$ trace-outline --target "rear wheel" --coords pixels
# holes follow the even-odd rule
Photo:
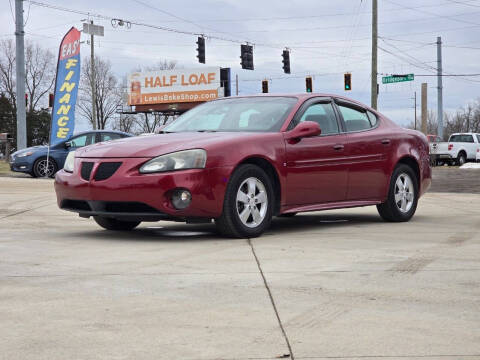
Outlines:
[[[217,228],[221,234],[231,237],[242,238],[247,238],[256,237],[262,234],[270,225],[272,216],[272,210],[274,202],[273,190],[270,179],[262,169],[255,165],[247,164],[241,166],[233,173],[226,190],[222,215],[215,220]]]
[[[99,216],[95,216],[93,217],[96,223],[102,227],[108,230],[119,231],[128,231],[133,229],[138,226],[141,222],[139,221],[124,221],[112,218],[110,218]]]
[[[457,160],[457,165],[461,166],[466,163],[466,156],[464,152],[460,152],[458,155]]]
[[[415,213],[418,201],[418,182],[414,172],[408,165],[400,164],[394,171],[392,175],[389,191],[387,199],[384,203],[377,205],[377,209],[380,215],[384,220],[392,222],[402,222],[409,221],[414,214]]]

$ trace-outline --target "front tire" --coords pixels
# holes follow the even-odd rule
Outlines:
[[[46,157],[42,157],[38,159],[34,162],[33,169],[33,177],[47,177],[53,178],[58,170],[58,166],[54,160],[50,158],[47,164],[47,159]]]
[[[377,209],[380,215],[385,221],[394,222],[405,222],[410,220],[415,213],[418,201],[419,191],[417,178],[413,170],[408,165],[400,164],[394,171],[392,175],[387,199],[384,203],[377,205]]]
[[[93,217],[96,223],[102,227],[107,230],[118,231],[129,231],[133,229],[138,226],[141,222],[139,221],[124,221],[112,218],[110,218],[99,216],[95,216]]]
[[[270,178],[262,169],[255,165],[249,164],[245,164],[236,169],[231,177],[227,187],[225,195],[222,215],[215,221],[218,231],[223,235],[236,238],[251,238],[260,236],[270,225],[272,216],[274,201],[273,189]]]

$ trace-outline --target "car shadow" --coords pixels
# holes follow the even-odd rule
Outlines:
[[[174,242],[180,241],[185,242],[223,240],[233,241],[245,239],[232,239],[224,237],[217,232],[214,224],[201,224],[169,223],[155,222],[157,223],[144,223],[138,228],[129,232],[117,232],[98,229],[87,232],[74,232],[70,234],[74,238],[92,238],[104,240],[119,241],[151,241]],[[261,236],[276,236],[293,235],[311,231],[320,232],[335,229],[356,227],[375,223],[387,224],[378,215],[358,214],[326,214],[300,214],[291,218],[273,217],[271,227]]]

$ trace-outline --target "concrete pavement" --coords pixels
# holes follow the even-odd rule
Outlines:
[[[421,199],[417,213],[411,222],[400,224],[383,223],[373,207],[306,214],[289,219],[275,219],[272,228],[262,237],[250,241],[225,239],[217,236],[212,225],[188,225],[165,222],[144,224],[131,233],[111,233],[100,229],[94,222],[57,209],[51,180],[37,179],[0,178],[0,359],[274,359],[290,353],[297,359],[480,359],[480,195],[441,193],[430,193]]]

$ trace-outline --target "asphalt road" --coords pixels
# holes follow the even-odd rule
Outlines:
[[[441,193],[428,193],[421,201],[416,215],[410,223],[390,224],[381,221],[373,207],[306,214],[290,219],[276,219],[264,237],[250,240],[232,240],[218,237],[211,225],[188,225],[169,223],[147,223],[131,233],[111,233],[100,229],[90,220],[57,209],[50,179],[0,178],[0,359],[209,359],[274,359],[290,353],[297,359],[480,359],[480,195]]]

